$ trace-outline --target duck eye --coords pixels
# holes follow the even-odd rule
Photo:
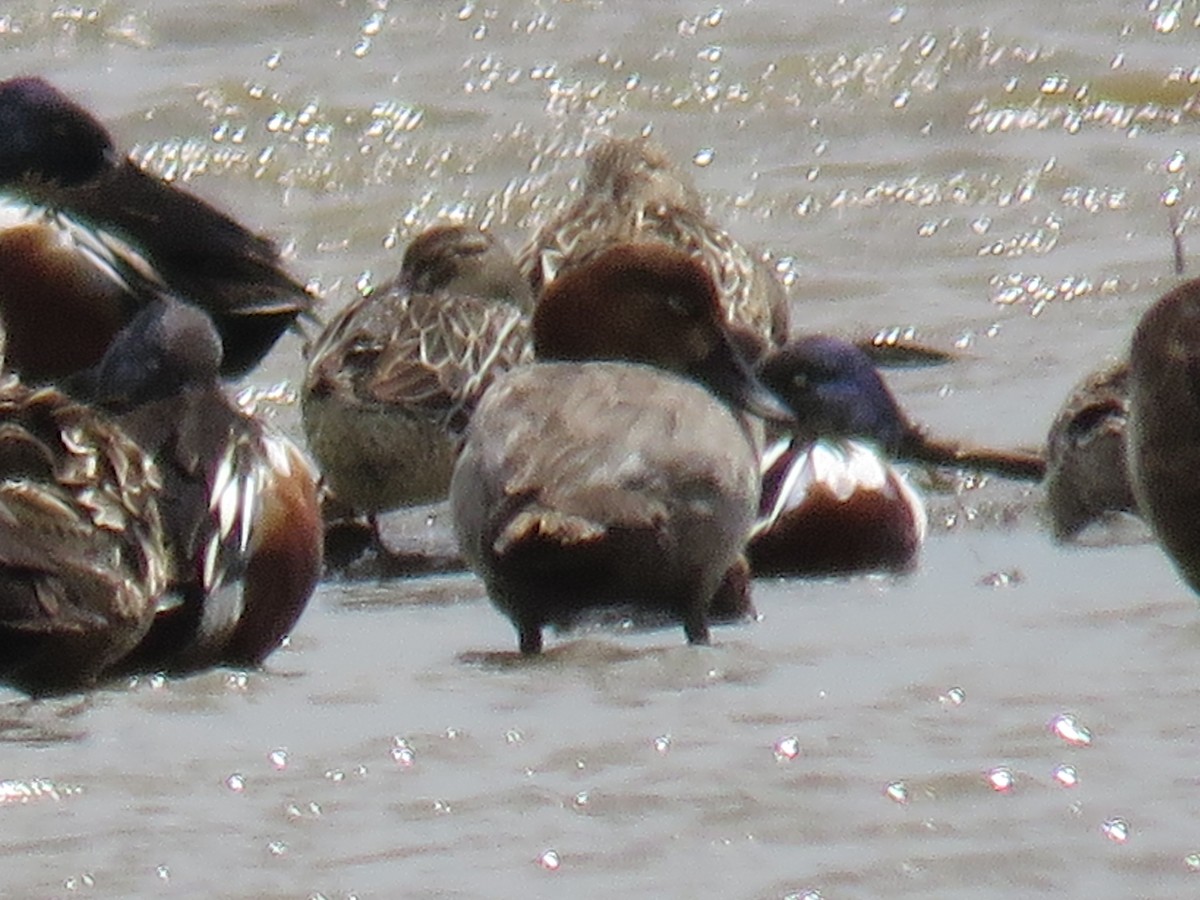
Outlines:
[[[809,384],[809,379],[807,373],[803,372],[798,372],[793,375],[792,379],[792,383],[794,387],[800,390],[806,390]]]
[[[682,295],[674,294],[668,294],[666,297],[666,304],[672,313],[682,318],[692,318],[693,312],[687,301]]]

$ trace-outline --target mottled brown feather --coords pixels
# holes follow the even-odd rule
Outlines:
[[[519,255],[518,262],[538,294],[560,275],[586,264],[612,245],[627,243],[662,243],[700,258],[716,286],[727,322],[757,337],[759,351],[784,342],[788,336],[789,316],[787,293],[763,259],[751,252],[710,219],[691,181],[673,166],[662,150],[646,140],[605,139],[588,153],[582,196],[542,226]]]

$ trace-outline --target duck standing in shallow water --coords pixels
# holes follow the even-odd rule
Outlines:
[[[514,622],[522,654],[539,653],[545,624],[570,624],[584,610],[622,605],[669,614],[682,622],[689,644],[707,643],[710,606],[721,590],[746,590],[742,554],[759,498],[758,460],[744,425],[730,407],[786,418],[786,411],[757,382],[731,342],[712,280],[699,260],[660,244],[621,244],[556,279],[544,293],[532,323],[538,362],[501,375],[479,402],[452,479],[450,497],[456,533],[464,556],[485,582],[492,602]]]
[[[1091,374],[1073,390],[1052,425],[1047,438],[1046,498],[1054,533],[1057,540],[1071,540],[1092,523],[1109,513],[1138,512],[1126,465],[1127,428],[1129,412],[1129,362],[1123,361]]]
[[[752,337],[756,354],[784,342],[788,334],[788,300],[786,292],[767,265],[709,219],[702,200],[689,179],[674,167],[663,151],[647,140],[607,138],[592,148],[587,156],[582,195],[571,206],[542,226],[519,256],[520,265],[538,295],[559,276],[587,263],[614,245],[629,243],[661,244],[687,253],[699,259],[716,285],[721,309],[726,320]]]
[[[119,665],[122,670],[188,670],[215,664],[256,665],[280,645],[304,609],[322,570],[322,532],[315,471],[296,447],[232,405],[219,384],[221,349],[220,338],[205,313],[189,305],[164,298],[141,311],[120,334],[98,365],[72,379],[68,389],[108,415],[156,461],[162,478],[160,504],[172,561],[171,601],[161,603],[148,635]]]
[[[369,517],[376,544],[382,548],[376,515],[395,508],[439,501],[446,497],[461,434],[480,396],[499,373],[533,358],[527,317],[533,295],[506,249],[487,234],[461,226],[437,226],[419,234],[407,248],[399,277],[393,282],[349,304],[328,325],[312,350],[302,393],[302,413],[309,446],[336,501]]]
[[[0,378],[0,679],[33,694],[88,686],[144,639],[150,628],[161,596],[166,592],[171,568],[159,506],[161,482],[157,468],[147,454],[105,416],[52,387],[30,388],[11,375]]]
[[[1200,591],[1200,444],[1200,279],[1185,282],[1163,296],[1143,315],[1132,337],[1129,374],[1128,471],[1138,507],[1184,579],[1195,591]]]
[[[162,288],[206,310],[214,320],[224,348],[222,374],[242,375],[256,364],[297,317],[310,311],[313,297],[282,270],[276,247],[198,198],[147,173],[115,150],[111,136],[93,116],[40,77],[23,77],[0,82],[0,194],[28,207],[20,222],[0,233],[0,314],[15,335],[7,349],[7,364],[28,381],[55,380],[96,364],[116,334],[140,308],[155,301]],[[60,328],[63,320],[78,324],[72,329]]]

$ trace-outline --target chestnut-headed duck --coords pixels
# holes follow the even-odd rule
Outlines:
[[[40,77],[19,77],[0,82],[0,194],[23,207],[18,220],[0,233],[0,315],[23,335],[8,350],[8,366],[27,380],[52,381],[96,364],[117,332],[164,289],[211,314],[224,346],[222,374],[239,376],[254,366],[300,315],[309,313],[314,298],[282,268],[278,248],[199,198],[144,171],[116,150],[111,134],[88,111]],[[63,321],[79,324],[77,328],[62,329]]]
[[[455,528],[465,558],[486,584],[491,601],[514,622],[522,654],[540,653],[544,625],[569,625],[585,610],[615,606],[666,613],[682,623],[689,644],[708,643],[710,611],[716,597],[722,610],[749,608],[748,597],[717,596],[748,588],[743,552],[760,496],[758,459],[744,423],[731,408],[786,419],[786,410],[758,382],[731,340],[715,285],[703,264],[691,255],[659,243],[616,244],[548,284],[532,323],[538,363],[516,368],[496,379],[475,409],[449,491]]]
[[[463,430],[480,396],[499,373],[533,358],[527,315],[533,295],[507,250],[490,235],[463,225],[435,226],[418,235],[406,250],[399,276],[393,282],[350,303],[330,321],[311,353],[302,393],[302,415],[309,443],[329,491],[340,505],[368,516],[377,546],[383,548],[376,517],[387,510],[445,499]]]
[[[673,165],[662,149],[648,140],[608,138],[593,146],[587,155],[581,197],[540,227],[518,258],[537,294],[563,274],[585,264],[613,245],[627,243],[664,244],[699,258],[716,285],[724,318],[755,338],[754,348],[760,353],[787,340],[789,315],[787,292],[767,264],[712,221],[690,179]]]

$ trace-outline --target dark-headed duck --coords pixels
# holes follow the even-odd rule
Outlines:
[[[295,446],[231,404],[218,381],[222,346],[210,319],[197,308],[165,298],[141,311],[119,335],[99,364],[71,381],[71,391],[104,411],[156,461],[162,476],[161,507],[173,560],[172,602],[162,604],[148,635],[127,658],[121,668],[187,670],[214,664],[257,665],[284,640],[306,605],[322,569],[322,528],[314,469]]]
[[[758,376],[792,407],[808,436],[862,437],[873,442],[891,458],[930,464],[974,469],[1020,479],[1039,480],[1045,475],[1045,458],[1038,452],[1021,450],[996,450],[933,438],[904,414],[869,356],[860,347],[838,337],[813,335],[795,339],[763,360]]]
[[[40,77],[19,77],[0,82],[0,193],[30,208],[20,222],[0,233],[0,314],[20,335],[8,352],[9,367],[29,380],[54,380],[95,364],[117,332],[164,288],[207,311],[214,320],[224,347],[222,374],[239,375],[253,367],[300,314],[310,311],[312,296],[283,270],[277,248],[199,198],[144,171],[116,150],[108,131],[86,110]],[[77,323],[76,333],[63,337],[62,321]]]
[[[907,570],[914,565],[926,534],[927,518],[923,500],[888,460],[921,435],[908,422],[872,362],[858,347],[836,337],[813,336],[794,340],[768,356],[759,367],[759,378],[790,406],[794,414],[793,434],[776,442],[764,455],[760,512],[749,547],[751,565],[756,574],[813,575],[880,570]]]
[[[758,377],[790,406],[796,418],[794,434],[770,448],[764,456],[762,512],[749,551],[755,571],[788,574],[817,574],[877,569],[903,570],[913,565],[927,529],[924,503],[888,460],[900,460],[989,471],[1016,478],[1040,480],[1046,467],[1041,454],[1018,450],[995,450],[936,439],[911,422],[902,410],[864,349],[838,337],[814,335],[795,339],[762,360]]]

